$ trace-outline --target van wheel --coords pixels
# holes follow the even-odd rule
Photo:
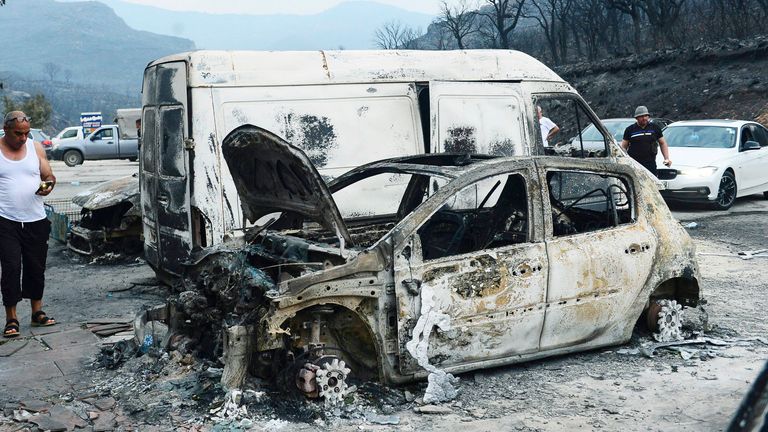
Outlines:
[[[83,163],[83,156],[79,151],[75,150],[67,150],[63,156],[63,160],[67,166],[72,167]]]
[[[733,173],[727,170],[722,176],[718,191],[717,197],[713,204],[714,208],[718,210],[727,210],[732,206],[735,201],[737,193],[737,184]]]

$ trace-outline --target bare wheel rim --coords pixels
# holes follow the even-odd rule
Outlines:
[[[721,179],[717,200],[718,204],[723,207],[726,207],[732,204],[735,199],[736,193],[736,186],[735,179],[731,176],[727,175],[723,175]]]

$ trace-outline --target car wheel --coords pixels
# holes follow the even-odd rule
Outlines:
[[[737,193],[737,184],[733,173],[729,171],[726,171],[721,178],[717,197],[714,203],[714,207],[718,210],[726,210],[730,208],[735,201]]]
[[[671,342],[683,339],[682,332],[682,320],[683,308],[677,301],[669,299],[659,299],[657,300],[652,300],[646,313],[647,324],[649,329],[653,334],[653,337],[659,342]]]
[[[768,199],[768,191],[764,192],[763,191],[764,198],[767,199]]]
[[[72,167],[83,163],[83,157],[79,151],[75,150],[69,150],[63,154],[63,160],[67,166]]]
[[[138,161],[138,158],[135,157],[127,159],[131,162],[135,162]]]

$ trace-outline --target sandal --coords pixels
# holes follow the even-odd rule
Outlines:
[[[31,327],[38,327],[51,326],[57,324],[54,318],[48,317],[44,311],[40,310],[33,313],[32,318]]]
[[[20,335],[19,329],[20,329],[19,325],[19,321],[16,319],[7,319],[3,334],[4,338],[14,338]]]

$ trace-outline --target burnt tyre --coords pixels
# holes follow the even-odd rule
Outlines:
[[[63,158],[62,158],[66,165],[70,167],[74,167],[75,166],[83,163],[83,156],[79,151],[75,150],[69,150],[64,153]]]
[[[732,206],[735,201],[737,193],[737,184],[734,175],[731,171],[726,171],[723,175],[721,179],[716,200],[713,203],[713,207],[718,210],[727,210]]]

